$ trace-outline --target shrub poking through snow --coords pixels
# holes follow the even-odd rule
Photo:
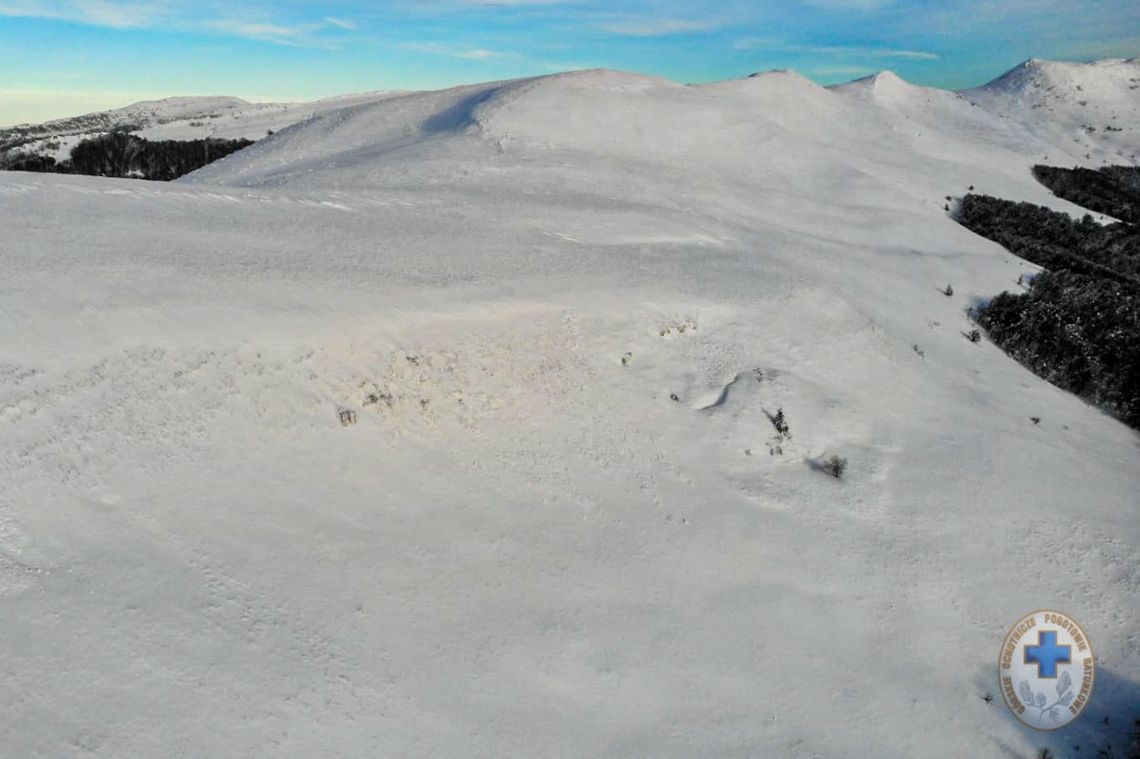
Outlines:
[[[774,428],[776,432],[768,442],[770,455],[783,455],[783,443],[791,440],[790,430],[784,415],[783,409],[779,408],[774,416],[765,412]]]
[[[954,295],[954,291],[952,285],[948,284],[942,291],[943,294],[948,297],[952,297]]]
[[[980,343],[982,335],[978,329],[974,329],[967,333],[966,334],[967,339],[972,343]]]
[[[837,479],[841,479],[847,467],[847,459],[834,454],[823,462],[822,467],[825,472]]]
[[[782,408],[779,408],[776,414],[771,421],[778,434],[788,439],[791,438],[789,428]]]

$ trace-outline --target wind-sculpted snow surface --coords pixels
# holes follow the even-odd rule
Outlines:
[[[13,173],[0,175],[0,346],[0,729],[10,756],[1009,756],[1122,743],[1136,697],[1140,459],[1136,433],[1035,376],[987,342],[970,343],[967,308],[1037,270],[951,220],[944,196],[976,191],[1072,210],[1033,180],[1032,164],[1075,148],[1024,134],[964,99],[915,88],[883,98],[854,89],[826,90],[786,72],[696,88],[613,71],[585,73],[403,96],[315,117],[171,184]],[[1089,715],[1060,735],[1031,735],[984,695],[997,693],[993,665],[1005,628],[1027,609],[1057,607],[1081,620],[1102,660]],[[849,462],[840,480],[818,471],[833,454]]]

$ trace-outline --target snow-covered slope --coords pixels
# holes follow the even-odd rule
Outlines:
[[[1140,449],[1136,433],[1032,375],[991,345],[964,340],[969,305],[1015,284],[1031,267],[948,219],[943,197],[977,189],[1072,209],[1035,183],[1029,165],[1069,149],[954,95],[927,91],[888,77],[829,90],[787,72],[693,88],[621,72],[597,71],[407,95],[318,115],[170,185],[66,176],[0,174],[0,309],[0,652],[0,727],[12,756],[1009,756],[1120,744],[1138,698],[1140,578]],[[1090,713],[1059,735],[1028,732],[996,702],[995,657],[1006,628],[1026,610],[1055,606],[1078,618],[1092,637],[1101,665]],[[821,474],[817,462],[834,452],[850,461],[843,481]],[[781,408],[792,431],[776,453],[769,416]]]

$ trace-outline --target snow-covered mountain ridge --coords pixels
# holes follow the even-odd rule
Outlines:
[[[1032,112],[1044,108],[1050,123],[1072,134],[1076,152],[1090,130],[1132,129],[1140,115],[1140,61],[1115,59],[1088,63],[1074,63],[1028,60],[986,85],[958,93],[910,85],[890,71],[833,88],[837,91],[863,92],[865,97],[906,99],[902,92],[923,93],[933,98],[961,97],[1000,117],[1011,119],[1030,131],[1043,119],[1035,118]],[[270,133],[316,116],[359,105],[377,102],[402,93],[376,92],[335,97],[308,103],[251,103],[232,97],[178,97],[157,101],[145,101],[124,108],[38,124],[0,128],[0,149],[17,148],[25,153],[48,155],[63,161],[72,147],[84,138],[123,128],[151,140],[186,140],[207,137],[257,140]],[[776,77],[821,89],[795,72],[780,71],[751,75],[770,84]],[[739,87],[740,79],[695,87],[710,89]],[[1110,133],[1107,143],[1118,143],[1110,153],[1114,159],[1128,139],[1112,140]]]
[[[325,172],[336,186],[367,185],[380,180],[371,171],[424,173],[446,145],[494,164],[494,156],[512,151],[573,151],[583,155],[601,155],[615,147],[626,153],[634,150],[650,165],[702,171],[718,165],[726,171],[800,171],[787,161],[799,150],[832,152],[840,164],[858,160],[869,151],[890,152],[900,138],[930,157],[942,153],[958,164],[963,153],[977,152],[965,159],[981,165],[989,162],[988,151],[999,150],[1057,162],[1134,163],[1140,135],[1140,99],[1117,87],[1136,66],[1134,61],[1115,65],[1054,64],[1047,72],[1064,71],[1066,81],[1088,81],[1088,102],[1060,97],[1044,119],[1029,94],[1042,85],[1040,77],[1003,78],[981,90],[957,93],[911,85],[888,72],[827,90],[789,71],[706,85],[685,86],[654,77],[599,70],[415,94],[327,113],[200,172],[201,181],[288,184],[285,170],[309,187]],[[743,157],[721,148],[749,142],[781,146]],[[1093,109],[1111,129],[1087,129],[1086,106]],[[856,130],[846,128],[853,119],[862,126]]]

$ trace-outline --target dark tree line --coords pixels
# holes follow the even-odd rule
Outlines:
[[[1035,177],[1057,196],[1095,212],[1110,215],[1130,223],[1140,223],[1140,168],[1123,166],[1107,167],[1097,170],[1082,168],[1067,169],[1038,165],[1033,168]]]
[[[216,139],[181,141],[152,141],[122,132],[113,132],[102,136],[82,141],[72,149],[69,159],[57,163],[52,157],[20,155],[8,160],[3,168],[13,170],[92,175],[96,176],[138,178],[162,181],[170,181],[252,144],[251,140],[228,140]]]
[[[977,319],[997,345],[1041,377],[1110,411],[1132,426],[1140,428],[1140,287],[1065,270],[1039,274],[1028,292],[1023,294],[1001,293],[977,313]]]
[[[970,230],[1002,245],[1020,257],[1051,270],[1068,269],[1091,275],[1136,282],[1140,283],[1140,236],[1135,225],[1120,222],[1102,226],[1088,214],[1076,221],[1066,214],[1029,203],[1009,201],[988,196],[968,195],[960,202],[957,220]]]
[[[974,314],[996,344],[1040,376],[1083,397],[1119,417],[1132,426],[1140,429],[1140,227],[1133,223],[1098,224],[1088,215],[1079,220],[1043,207],[972,194],[962,200],[958,220],[969,229],[999,243],[1017,255],[1044,268],[1026,292],[1000,294]],[[1109,170],[1058,170],[1035,166],[1034,174],[1059,195],[1093,210],[1123,219],[1135,219],[1140,206],[1140,172],[1129,166]]]

